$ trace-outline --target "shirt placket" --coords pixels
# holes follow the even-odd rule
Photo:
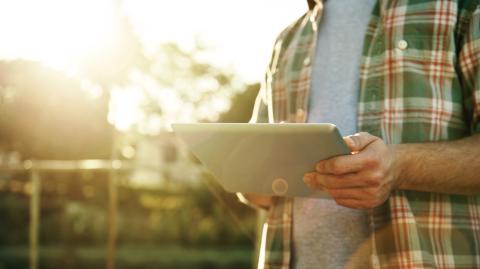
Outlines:
[[[309,85],[305,94],[305,100],[302,107],[296,107],[294,121],[298,123],[304,123],[307,121],[308,113],[308,100],[310,91],[313,59],[316,51],[316,47],[318,31],[318,27],[321,19],[324,7],[323,3],[327,0],[315,0],[316,4],[314,8],[309,12],[308,21],[309,26],[307,25],[304,27],[312,27],[313,34],[308,38],[312,39],[307,43],[311,44],[308,49],[305,57],[303,60],[303,68],[308,75],[306,84]]]

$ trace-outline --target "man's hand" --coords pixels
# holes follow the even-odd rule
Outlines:
[[[346,207],[358,209],[370,209],[379,206],[387,200],[391,192],[397,185],[398,174],[394,164],[394,152],[393,148],[388,146],[379,138],[366,133],[360,133],[344,138],[353,154],[349,155],[336,157],[318,162],[314,172],[304,174],[304,182],[311,187],[319,190],[326,191],[333,197],[338,204]]]
[[[263,209],[268,210],[273,204],[273,200],[271,196],[261,195],[255,194],[237,193],[237,196],[241,202],[250,206],[257,209]]]

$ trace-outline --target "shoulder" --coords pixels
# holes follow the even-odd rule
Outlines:
[[[297,19],[291,23],[280,32],[277,37],[275,43],[278,43],[280,40],[284,43],[289,43],[289,42],[295,34],[301,27],[303,23],[309,14],[309,12],[307,12],[301,16]]]

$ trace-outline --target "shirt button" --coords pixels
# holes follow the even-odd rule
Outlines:
[[[408,48],[408,44],[407,41],[403,40],[400,40],[397,45],[397,48],[401,50],[406,50]]]
[[[311,62],[311,58],[307,56],[304,60],[303,64],[305,65],[303,66],[309,66]]]
[[[371,255],[371,259],[372,267],[375,269],[379,267],[380,265],[379,260],[377,256],[378,255]]]
[[[303,117],[305,113],[306,112],[302,109],[301,108],[297,109],[297,113],[296,111],[297,117]]]
[[[305,120],[305,118],[306,114],[304,109],[298,108],[300,109],[297,109],[296,113],[296,117],[295,122],[304,122]]]

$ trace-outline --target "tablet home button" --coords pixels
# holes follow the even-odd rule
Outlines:
[[[272,190],[274,194],[279,195],[283,195],[287,193],[288,189],[288,185],[287,181],[283,178],[277,178],[273,180],[272,185]]]

